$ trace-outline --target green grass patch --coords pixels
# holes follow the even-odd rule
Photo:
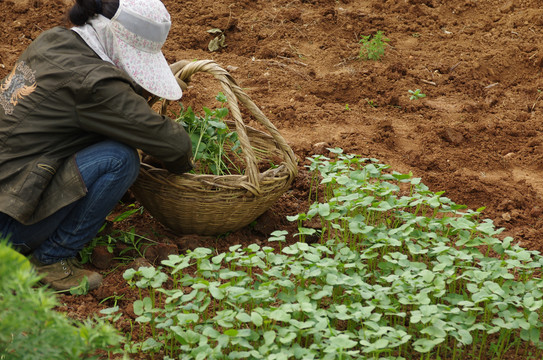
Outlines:
[[[94,359],[103,358],[109,354],[120,351],[122,337],[113,326],[101,319],[88,319],[82,322],[69,319],[63,314],[54,310],[59,303],[53,291],[47,288],[38,286],[40,278],[33,269],[29,261],[22,255],[11,248],[5,240],[0,240],[0,359],[13,360],[22,359],[26,360],[41,359],[59,360],[74,359]]]

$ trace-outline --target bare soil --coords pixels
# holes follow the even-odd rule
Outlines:
[[[285,217],[306,210],[308,182],[305,158],[314,154],[328,154],[327,147],[342,147],[346,152],[379,159],[401,173],[412,172],[434,191],[445,191],[445,196],[472,209],[486,207],[482,215],[505,229],[502,235],[512,236],[526,248],[541,251],[543,231],[543,106],[541,73],[543,65],[543,9],[539,0],[457,0],[224,0],[175,1],[165,0],[165,4],[172,15],[172,30],[163,50],[169,62],[185,59],[213,59],[230,73],[277,127],[300,159],[300,173],[292,188],[252,226],[219,239],[194,236],[177,236],[167,231],[147,213],[130,218],[123,226],[136,226],[137,231],[165,244],[150,251],[149,261],[159,260],[170,252],[180,252],[195,246],[211,246],[219,251],[237,243],[261,242],[275,229],[293,229]],[[0,1],[0,78],[6,76],[25,47],[44,30],[57,25],[69,26],[64,16],[67,5],[62,1]],[[103,287],[83,297],[63,296],[64,310],[76,317],[83,317],[111,304],[107,298],[127,290],[120,274],[126,266],[113,260],[101,271],[106,275]],[[390,41],[380,62],[358,59],[361,36],[374,34],[381,30]],[[195,84],[190,87],[182,100],[196,107],[206,105],[212,95]],[[208,44],[216,35],[206,31],[214,28],[224,31],[226,47],[214,52],[208,51]],[[420,89],[427,97],[410,101],[408,90]]]

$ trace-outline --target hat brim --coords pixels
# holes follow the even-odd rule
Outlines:
[[[128,44],[121,39],[115,38],[115,45],[120,67],[129,74],[134,81],[143,88],[152,94],[168,100],[179,100],[182,96],[182,91],[164,56],[161,51],[154,53],[143,51],[133,47]]]

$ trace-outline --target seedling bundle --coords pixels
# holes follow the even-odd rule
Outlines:
[[[277,129],[247,95],[241,89],[227,71],[223,69],[210,59],[192,62],[181,61],[172,65],[176,77],[188,83],[196,72],[210,73],[220,82],[232,120],[224,121],[229,129],[235,129],[236,137],[235,142],[239,141],[239,154],[244,168],[238,173],[227,174],[215,173],[174,175],[163,169],[142,163],[140,174],[132,189],[137,199],[157,220],[177,233],[182,234],[194,233],[204,235],[214,235],[237,230],[249,224],[268,209],[290,186],[297,173],[297,162],[293,152]],[[242,119],[239,103],[243,105],[263,130],[247,126]],[[165,101],[160,111],[164,113],[168,107]],[[215,117],[223,122],[223,113],[219,110],[220,115]],[[261,171],[263,164],[267,164],[268,168]],[[207,115],[218,115],[213,113],[206,111]]]

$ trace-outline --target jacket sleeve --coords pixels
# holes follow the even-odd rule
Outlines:
[[[191,140],[182,125],[164,116],[159,115],[149,107],[145,99],[137,94],[133,83],[107,67],[101,67],[101,73],[88,75],[77,96],[76,117],[81,128],[86,131],[96,133],[121,142],[138,149],[162,161],[168,170],[174,173],[183,173],[192,169],[192,150]]]

